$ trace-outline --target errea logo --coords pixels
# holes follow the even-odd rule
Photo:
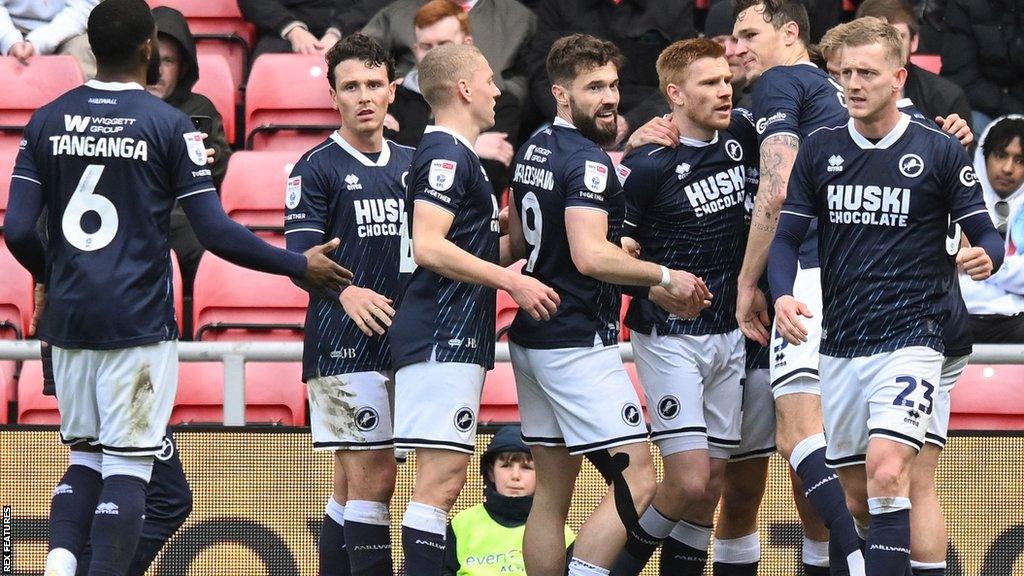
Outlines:
[[[843,168],[844,158],[840,155],[832,155],[828,160],[828,164],[827,171],[831,173],[835,173],[842,172],[844,167]]]
[[[675,170],[676,175],[678,180],[682,180],[686,178],[689,174],[691,170],[691,165],[687,163],[683,162],[678,165]]]
[[[354,174],[350,174],[345,177],[346,187],[348,191],[355,190],[360,190],[364,187],[359,183],[359,178]]]

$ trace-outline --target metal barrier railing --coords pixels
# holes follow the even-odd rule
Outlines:
[[[224,395],[223,424],[229,426],[245,426],[245,362],[297,362],[302,360],[302,342],[179,342],[178,347],[179,360],[183,362],[221,362],[224,366]],[[1024,364],[1024,345],[975,345],[970,361],[977,364]],[[1,340],[0,345],[0,360],[39,360],[39,340]],[[495,352],[495,361],[507,363],[510,359],[507,342],[497,342]],[[619,343],[619,349],[623,360],[629,362],[633,360],[632,347],[627,343]]]

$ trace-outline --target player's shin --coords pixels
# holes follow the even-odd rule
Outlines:
[[[344,531],[348,550],[352,576],[388,576],[393,573],[392,548],[390,529],[390,514],[386,503],[366,500],[349,500],[345,508],[344,516],[345,520]]]
[[[444,558],[447,511],[417,502],[409,502],[403,518],[401,531],[406,575],[411,576],[440,576]]]
[[[346,507],[335,500],[334,496],[330,496],[326,505],[323,521],[318,541],[319,563],[320,576],[347,576],[351,574],[349,563],[349,554],[345,538],[345,521]]]
[[[89,572],[90,576],[124,576],[129,568],[141,533],[144,519],[147,485],[150,479],[152,467],[152,457],[115,456],[106,454],[103,463],[103,488],[94,515],[90,537],[93,554]]]
[[[627,537],[623,552],[619,555],[611,571],[612,576],[634,576],[640,573],[647,564],[655,551],[670,534],[677,521],[669,518],[653,504],[641,515],[636,526],[627,531]]]
[[[804,493],[830,532],[830,540],[836,543],[830,550],[830,565],[837,567],[844,565],[848,566],[851,574],[856,574],[857,567],[861,561],[861,552],[852,516],[846,506],[846,500],[837,474],[825,465],[825,441],[823,433],[805,439],[794,447],[790,459],[792,469],[796,471],[804,487]]]
[[[70,576],[76,573],[76,558],[85,548],[94,513],[103,485],[101,474],[102,454],[72,450],[69,457],[69,467],[54,490],[51,503],[49,551],[44,574],[48,576]]]
[[[870,530],[865,553],[865,576],[899,576],[907,573],[910,567],[910,499],[905,497],[878,497],[867,500],[871,516]]]
[[[659,574],[663,576],[698,576],[704,573],[704,569],[707,562],[709,545],[712,532],[712,527],[684,521],[679,521],[663,544]]]

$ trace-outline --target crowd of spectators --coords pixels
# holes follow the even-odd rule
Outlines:
[[[238,0],[239,12],[258,29],[252,58],[268,53],[324,53],[342,37],[360,30],[381,42],[396,58],[400,85],[386,125],[388,138],[414,147],[433,118],[419,89],[417,64],[432,47],[452,42],[477,45],[489,62],[500,90],[495,126],[474,143],[499,198],[509,183],[508,170],[517,146],[553,117],[554,103],[543,61],[554,40],[577,31],[612,40],[624,51],[627,63],[620,72],[618,137],[611,149],[620,149],[635,130],[669,110],[659,90],[654,64],[661,51],[674,41],[704,34],[725,46],[733,72],[734,104],[748,107],[750,95],[740,60],[732,49],[732,9],[729,0],[450,0]],[[862,16],[876,16],[896,25],[905,39],[908,75],[904,94],[926,118],[954,114],[971,121],[976,136],[975,163],[993,221],[1007,239],[1008,256],[1019,258],[1017,247],[1024,244],[1024,155],[1021,151],[1024,115],[1024,0],[806,0],[813,43],[841,21]],[[36,55],[59,53],[74,55],[88,79],[96,68],[83,31],[90,11],[101,0],[0,0],[0,52],[27,64]],[[208,98],[192,91],[200,73],[193,39],[184,16],[164,6],[154,11],[160,31],[161,81],[149,91],[190,115],[212,118],[208,144],[215,150],[214,179],[220,185],[231,152],[220,116]],[[1009,257],[1003,270],[988,282],[966,283],[964,292],[980,342],[1024,342],[1024,265],[1017,267]],[[172,236],[188,288],[202,252],[180,213]],[[913,63],[911,54],[941,52],[941,71],[938,75]]]

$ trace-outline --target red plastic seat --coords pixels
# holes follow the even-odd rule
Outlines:
[[[937,54],[913,54],[910,58],[912,63],[924,69],[932,72],[936,74],[940,74],[942,63],[941,56]]]
[[[184,293],[183,282],[179,266],[176,255],[172,251],[171,255],[173,302],[177,324],[178,324],[179,333],[184,336]]]
[[[18,364],[16,361],[0,360],[0,400],[2,400],[2,409],[0,409],[0,424],[8,424],[8,407],[9,403],[17,401],[17,374]]]
[[[244,20],[236,2],[229,0],[147,0],[151,7],[166,6],[176,9],[184,15],[197,44],[197,53],[201,55],[218,55],[224,57],[231,70],[234,85],[237,89],[243,85],[249,66],[249,58],[255,36],[255,27]]]
[[[34,282],[31,274],[16,261],[0,236],[0,295],[0,338],[24,338],[28,331],[33,311],[33,292]]]
[[[223,56],[216,54],[200,54],[198,58],[200,73],[199,79],[193,88],[193,92],[201,94],[209,98],[212,102],[223,120],[224,129],[229,143],[234,143],[236,135],[235,110],[237,98],[237,86],[234,82],[229,65]]]
[[[520,418],[515,380],[511,363],[507,362],[497,362],[493,370],[487,372],[482,395],[478,423],[482,425],[513,423],[520,422]]]
[[[1024,430],[1024,365],[968,365],[951,395],[952,399],[950,425],[950,429],[987,430]]]
[[[271,229],[279,231],[283,229],[285,207],[284,200],[287,178],[299,155],[293,152],[240,151],[231,156],[226,174],[221,189],[221,198],[225,211],[231,218],[256,231]]]
[[[21,136],[20,132],[12,131],[0,131],[0,229],[2,229],[8,201],[12,172],[14,167],[18,152]]]
[[[301,363],[257,363],[246,363],[245,374],[245,416],[247,424],[277,424],[291,426],[305,425],[305,386],[301,380]],[[223,423],[223,365],[219,363],[184,363],[179,364],[179,380],[177,396],[170,420],[170,424],[195,423]]]
[[[194,285],[193,304],[194,340],[226,340],[301,341],[308,299],[307,294],[284,277],[241,268],[208,253],[201,259]]]
[[[0,57],[0,85],[5,88],[3,97],[0,101],[0,126],[25,126],[34,111],[66,92],[82,84],[83,78],[81,70],[76,60],[70,55],[50,55],[33,57],[29,66],[22,65],[14,57]]]
[[[43,396],[42,391],[42,366],[40,361],[24,361],[18,385],[17,396],[18,400],[17,423],[22,424],[41,424],[50,425],[59,424],[60,418],[56,398],[52,396]]]
[[[303,151],[319,143],[340,124],[339,113],[333,109],[326,77],[326,63],[321,55],[267,54],[260,57],[253,66],[246,89],[246,148],[253,150],[292,150]]]

